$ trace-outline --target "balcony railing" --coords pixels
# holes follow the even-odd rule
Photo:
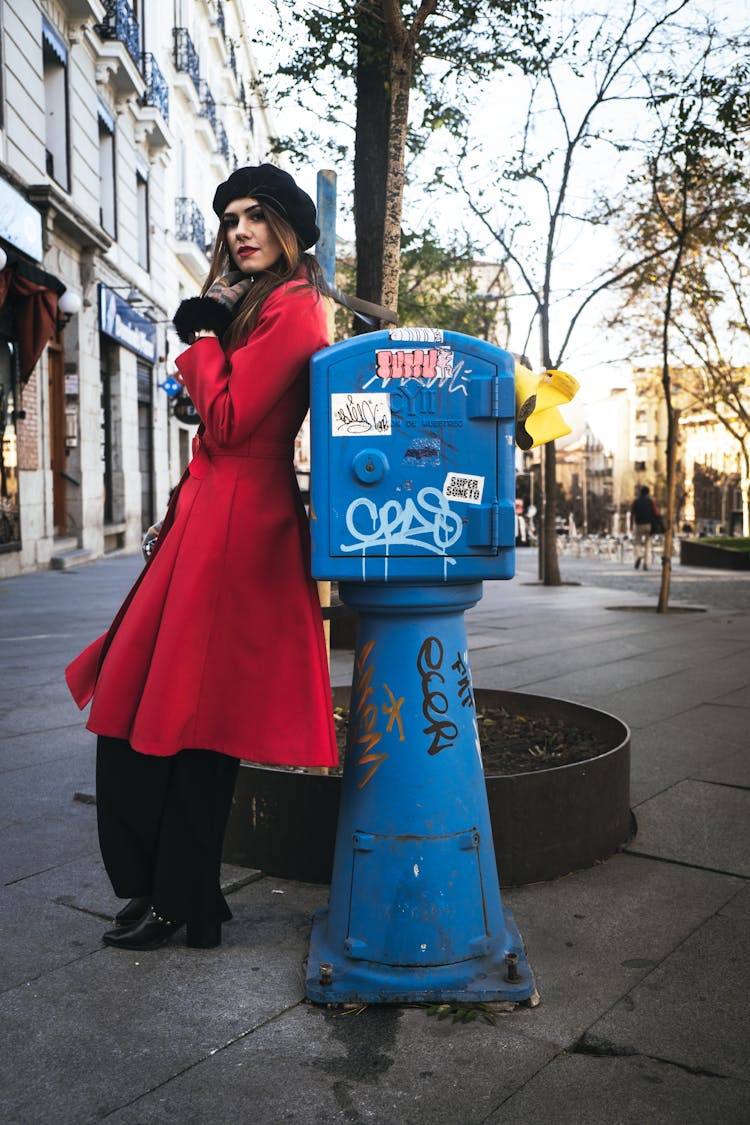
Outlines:
[[[188,73],[197,91],[200,95],[200,66],[198,56],[188,31],[186,28],[174,28],[174,61],[177,71]]]
[[[199,115],[207,118],[213,129],[216,133],[216,118],[215,101],[205,80],[200,81],[199,93],[201,104]]]
[[[141,99],[141,105],[155,107],[160,111],[167,123],[169,119],[169,93],[167,84],[153,54],[145,51],[142,56],[142,71],[146,84],[146,89]]]
[[[140,29],[130,4],[125,0],[105,0],[105,18],[101,24],[96,25],[96,30],[102,39],[115,39],[123,42],[135,64],[139,67],[141,58],[140,45]]]
[[[205,223],[204,217],[200,209],[193,199],[186,197],[178,197],[175,202],[176,210],[176,235],[178,240],[193,242],[205,252],[206,246]]]
[[[219,150],[223,156],[227,163],[231,168],[230,153],[230,148],[226,131],[222,122],[218,121],[216,125],[216,132]]]

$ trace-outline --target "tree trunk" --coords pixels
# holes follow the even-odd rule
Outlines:
[[[657,612],[662,613],[668,612],[670,587],[676,506],[678,427],[679,412],[668,403],[667,451],[667,479],[666,486],[667,504],[665,518],[665,530],[661,580]]]
[[[426,21],[436,10],[438,0],[421,0],[408,31],[404,24],[401,0],[381,0],[385,37],[390,46],[390,131],[388,149],[385,223],[383,229],[383,268],[381,304],[395,312],[398,307],[398,293],[400,266],[401,225],[404,183],[405,154],[411,82],[415,50]]]
[[[557,493],[556,470],[556,446],[553,440],[544,445],[543,471],[545,479],[544,500],[543,544],[544,554],[542,579],[545,586],[560,586],[561,580],[557,547]]]
[[[392,48],[391,63],[390,134],[389,138],[385,220],[383,230],[382,305],[396,312],[398,305],[398,293],[400,266],[401,220],[403,200],[405,154],[411,75],[412,57],[406,45],[400,44]]]
[[[558,587],[561,583],[557,545],[557,501],[556,448],[555,441],[544,444],[541,463],[543,516],[539,546],[540,555],[539,564],[539,575],[544,585]],[[554,367],[550,352],[549,271],[548,267],[545,286],[541,294],[537,299],[539,320],[541,360],[546,372]]]
[[[356,77],[357,99],[354,164],[354,202],[356,269],[356,296],[382,306],[382,233],[385,225],[386,203],[387,162],[382,158],[388,147],[390,117],[389,54],[380,23],[364,10],[357,8],[357,34],[358,40]],[[355,316],[353,328],[355,334],[372,330],[365,322]]]

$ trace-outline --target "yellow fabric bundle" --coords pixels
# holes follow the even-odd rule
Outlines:
[[[562,417],[558,407],[571,401],[579,389],[579,384],[573,377],[562,371],[550,370],[538,376],[516,360],[515,370],[516,426],[516,441],[521,450],[528,450],[568,434],[571,430]]]

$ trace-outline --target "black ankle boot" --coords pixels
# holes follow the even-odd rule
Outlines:
[[[172,937],[185,923],[181,921],[172,921],[161,917],[152,906],[137,923],[106,932],[103,936],[104,943],[115,948],[144,951],[158,948],[168,942]]]
[[[115,915],[114,920],[118,926],[128,926],[139,921],[150,907],[150,901],[149,897],[137,897],[132,899]]]
[[[222,934],[221,930],[222,924],[220,920],[199,921],[187,922],[186,943],[188,947],[205,949],[218,947],[221,943]]]

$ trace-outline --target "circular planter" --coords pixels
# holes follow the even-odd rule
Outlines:
[[[608,749],[595,757],[553,768],[508,775],[486,775],[485,779],[500,883],[506,887],[555,878],[603,860],[631,838],[633,820],[629,804],[630,758],[630,731],[624,723],[608,713],[567,701],[521,693],[476,689],[477,707],[502,707],[512,713],[555,717],[594,733]],[[259,869],[271,876],[321,883],[330,883],[341,787],[340,775],[316,775],[244,763],[240,767],[224,845],[224,861]],[[333,689],[333,706],[348,707],[349,687]]]

